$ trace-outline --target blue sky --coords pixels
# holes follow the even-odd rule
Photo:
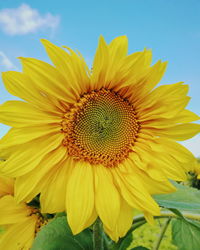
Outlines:
[[[190,87],[189,93],[192,98],[188,108],[200,115],[200,100],[200,61],[200,0],[139,0],[113,0],[89,1],[78,0],[70,1],[66,0],[46,1],[37,0],[31,1],[10,0],[0,1],[0,71],[15,70],[21,70],[21,66],[16,58],[20,56],[35,57],[49,62],[44,50],[38,39],[45,38],[59,45],[66,45],[74,49],[78,49],[83,55],[91,66],[97,43],[98,38],[101,33],[107,41],[111,41],[115,37],[121,35],[127,35],[129,39],[129,53],[142,49],[145,47],[153,49],[154,62],[159,59],[165,60],[169,61],[168,68],[166,73],[161,83],[174,83],[180,81],[186,82]],[[196,156],[200,155],[200,135],[184,143]],[[7,93],[3,86],[1,79],[0,82],[0,103],[10,99],[16,99]],[[5,125],[0,125],[0,137],[4,135],[8,129]]]

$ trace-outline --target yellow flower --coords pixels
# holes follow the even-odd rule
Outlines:
[[[1,171],[8,176],[17,178],[15,185],[17,201],[30,201],[36,194],[41,193],[40,199],[43,212],[53,213],[66,210],[69,224],[75,235],[93,223],[99,215],[107,233],[115,240],[125,235],[131,225],[134,209],[141,210],[148,221],[152,221],[153,215],[160,214],[159,207],[150,195],[157,193],[168,193],[176,190],[167,179],[182,181],[186,178],[185,171],[189,171],[188,162],[193,169],[195,159],[189,151],[175,141],[189,139],[200,131],[200,125],[189,123],[200,118],[185,108],[190,99],[187,95],[188,87],[181,82],[169,85],[165,85],[155,88],[165,72],[166,64],[160,61],[151,67],[151,50],[145,50],[127,56],[128,42],[126,36],[115,38],[108,46],[101,36],[91,71],[87,66],[81,55],[68,48],[68,52],[46,40],[41,40],[54,66],[32,58],[20,58],[23,66],[23,73],[15,72],[3,72],[3,79],[5,86],[10,93],[26,101],[9,101],[0,106],[0,121],[12,127],[2,140],[0,148],[2,157],[7,159],[2,165]]]
[[[39,214],[38,210],[29,206],[22,202],[18,204],[14,199],[15,198],[11,195],[13,192],[13,180],[5,177],[0,177],[0,226],[3,230],[0,235],[0,249],[13,250],[27,250],[31,248],[34,238],[36,234],[39,230],[43,223],[46,224],[46,222]],[[7,189],[4,188],[7,187]]]

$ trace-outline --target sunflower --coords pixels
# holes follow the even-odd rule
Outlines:
[[[15,189],[17,202],[29,201],[40,192],[41,211],[51,213],[66,211],[69,224],[75,235],[90,225],[99,217],[103,223],[105,231],[115,240],[125,235],[132,223],[134,210],[141,210],[148,221],[152,222],[154,215],[159,215],[160,211],[159,207],[151,195],[158,193],[169,193],[175,190],[169,179],[181,181],[186,179],[185,172],[194,168],[195,157],[185,148],[175,141],[189,139],[200,131],[200,125],[189,123],[200,118],[185,108],[190,99],[187,95],[188,86],[181,82],[173,84],[155,87],[163,76],[167,63],[159,61],[151,67],[151,51],[146,49],[127,56],[128,42],[126,37],[122,36],[115,39],[108,45],[101,36],[93,63],[92,70],[89,69],[81,55],[67,47],[61,48],[54,45],[46,40],[41,40],[54,66],[39,60],[31,58],[21,58],[23,69],[22,73],[12,71],[3,73],[3,79],[5,86],[10,93],[25,101],[8,101],[0,106],[0,122],[13,127],[1,140],[1,156],[8,160],[2,163],[1,171],[8,176],[16,178]]]
[[[35,235],[39,231],[41,226],[47,222],[40,215],[39,210],[29,206],[22,202],[18,204],[14,199],[13,195],[13,191],[14,186],[13,185],[14,181],[12,179],[0,176],[0,225],[3,230],[0,235],[0,249],[13,250],[27,250],[31,248]]]

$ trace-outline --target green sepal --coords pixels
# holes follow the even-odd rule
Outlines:
[[[120,239],[116,244],[115,242],[115,245],[113,249],[120,250],[124,250],[128,249],[128,248],[131,244],[133,240],[133,237],[131,232],[130,234],[128,234],[124,237]]]

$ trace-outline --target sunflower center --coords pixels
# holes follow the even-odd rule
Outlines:
[[[91,92],[82,96],[78,102],[72,106],[68,112],[64,116],[62,123],[62,127],[65,137],[63,144],[68,148],[68,154],[79,160],[83,160],[91,163],[92,164],[102,164],[107,167],[115,166],[124,160],[130,152],[138,132],[139,126],[138,122],[137,122],[134,109],[131,104],[116,93],[110,90],[104,89]]]

